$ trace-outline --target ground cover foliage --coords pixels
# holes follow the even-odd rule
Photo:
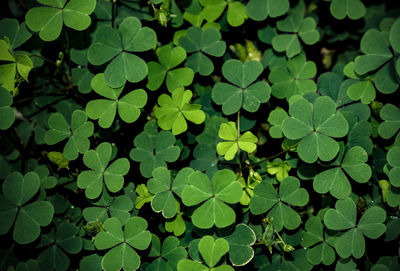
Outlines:
[[[0,24],[0,269],[9,271],[124,270],[161,271],[298,270],[399,270],[400,210],[400,3],[394,0],[124,0],[6,0]]]

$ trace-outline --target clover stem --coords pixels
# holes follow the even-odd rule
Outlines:
[[[240,176],[243,176],[242,169],[240,153],[239,138],[240,140],[240,111],[239,109],[237,116],[237,146],[238,150],[239,166]]]
[[[70,46],[69,37],[67,31],[63,32],[65,33],[66,43],[68,59],[68,68],[69,76],[66,75],[66,79],[69,81],[72,79],[69,79],[72,74],[71,61]]]
[[[284,150],[280,152],[270,156],[262,159],[259,161],[249,165],[247,165],[252,167],[260,164],[264,162],[277,157],[283,154],[296,147],[300,142],[297,142],[297,143]]]

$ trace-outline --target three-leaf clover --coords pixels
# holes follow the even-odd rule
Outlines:
[[[165,45],[157,50],[157,56],[160,63],[152,61],[147,63],[148,69],[148,79],[147,88],[151,90],[157,90],[161,86],[166,76],[166,85],[169,91],[171,92],[176,89],[190,85],[192,83],[194,76],[192,69],[184,67],[180,68],[175,68],[180,64],[186,59],[186,51],[181,47],[174,47],[173,49],[171,45]]]
[[[229,115],[234,114],[242,108],[249,112],[256,112],[261,104],[266,102],[269,100],[271,91],[269,85],[264,81],[259,81],[255,82],[258,77],[262,72],[263,68],[261,63],[257,61],[247,61],[243,63],[239,60],[231,59],[223,63],[222,70],[222,74],[231,84],[220,82],[214,85],[212,92],[212,98],[215,103],[222,106],[222,110],[224,114]]]
[[[27,25],[31,30],[36,32],[39,31],[39,37],[45,41],[52,41],[58,38],[61,32],[63,25],[64,24],[69,27],[76,30],[81,31],[89,27],[91,23],[91,19],[89,15],[94,11],[96,4],[96,0],[71,0],[66,4],[67,0],[38,0],[36,1],[47,6],[43,7],[38,7],[30,9],[26,14],[25,19]]]
[[[19,172],[13,172],[7,176],[7,177],[3,183],[2,188],[3,193],[0,197],[0,216],[2,223],[0,223],[0,234],[6,234],[14,224],[13,235],[13,239],[19,244],[27,244],[32,242],[38,238],[41,232],[41,227],[49,225],[52,220],[54,212],[53,205],[47,201],[36,201],[26,204],[29,201],[36,195],[40,187],[40,178],[35,172],[29,172],[24,176]]]
[[[215,240],[212,236],[207,235],[202,237],[198,244],[198,249],[207,266],[195,261],[186,259],[181,260],[178,264],[177,269],[179,271],[184,271],[191,270],[195,271],[212,270],[216,270],[231,271],[235,270],[231,266],[225,265],[221,265],[215,268],[214,267],[219,261],[229,250],[229,243],[223,238],[219,238]]]
[[[249,131],[246,132],[242,135],[238,135],[238,131],[234,122],[229,122],[227,123],[222,123],[219,130],[218,136],[225,141],[221,142],[217,144],[217,151],[219,155],[224,155],[225,160],[232,160],[239,151],[243,150],[249,153],[254,152],[257,147],[256,143],[258,142],[258,138],[254,134]]]
[[[94,243],[97,249],[103,250],[110,249],[103,257],[101,264],[104,271],[115,271],[123,269],[126,271],[133,271],[138,269],[140,265],[140,257],[134,249],[144,250],[148,247],[151,241],[151,234],[147,229],[146,231],[148,225],[145,219],[135,216],[127,220],[124,226],[124,230],[122,230],[122,226],[120,221],[114,217],[107,219],[104,223],[104,231],[99,232],[96,236]]]
[[[290,116],[283,121],[282,130],[286,138],[294,140],[301,139],[297,148],[298,156],[304,161],[308,163],[313,163],[319,158],[323,161],[330,161],[336,156],[339,150],[339,144],[331,137],[342,137],[347,134],[349,127],[347,122],[343,115],[336,110],[336,104],[328,95],[316,98],[313,104],[302,98],[300,98],[291,103],[289,109]]]
[[[317,87],[313,79],[317,73],[316,64],[312,61],[307,61],[307,60],[304,54],[301,54],[288,60],[286,67],[278,66],[274,67],[271,71],[268,78],[272,84],[272,94],[276,97],[280,99],[286,98],[288,100],[294,95],[301,95],[308,92],[316,92]]]
[[[257,21],[261,21],[269,17],[273,18],[278,17],[285,14],[289,9],[289,1],[287,0],[276,1],[272,0],[250,0],[246,7],[247,9],[247,13],[250,18]]]
[[[148,256],[151,257],[158,257],[153,262],[148,265],[145,271],[151,271],[156,270],[171,271],[176,270],[179,261],[187,257],[187,252],[185,248],[180,245],[180,241],[177,237],[173,236],[168,236],[164,241],[162,246],[160,240],[157,236],[153,234],[152,237],[151,248],[150,252]]]
[[[330,11],[333,16],[337,19],[341,20],[345,18],[346,16],[353,20],[356,20],[361,18],[365,15],[366,11],[366,9],[363,3],[359,0],[332,0],[331,4],[330,5]]]
[[[221,34],[217,29],[213,28],[207,28],[203,30],[199,27],[193,26],[188,28],[184,36],[180,37],[179,41],[179,45],[183,47],[188,53],[193,53],[187,59],[184,66],[191,68],[195,74],[196,73],[199,72],[199,74],[205,76],[209,75],[213,72],[214,68],[213,62],[205,54],[213,56],[219,57],[224,54],[226,49],[226,45],[225,41],[221,40]]]
[[[309,200],[308,192],[304,188],[300,188],[300,182],[296,177],[289,176],[280,183],[279,190],[279,195],[272,184],[267,181],[263,181],[254,188],[254,195],[250,202],[250,212],[256,215],[259,215],[269,211],[267,216],[271,221],[272,217],[274,225],[277,231],[281,231],[283,227],[290,230],[296,229],[300,225],[301,221],[299,214],[286,204],[297,206],[305,206]]]
[[[278,21],[276,26],[278,30],[286,33],[277,35],[272,39],[272,45],[274,49],[279,52],[286,52],[286,56],[290,58],[300,53],[302,50],[299,38],[306,44],[309,45],[315,44],[319,40],[320,36],[319,32],[316,29],[316,22],[312,17],[308,17],[304,18],[304,3],[300,1],[298,5],[293,9],[285,19]]]
[[[321,262],[325,265],[331,265],[335,260],[335,254],[334,250],[329,242],[329,237],[326,232],[324,236],[323,225],[321,219],[317,216],[311,216],[305,224],[306,231],[303,232],[301,245],[307,249],[306,257],[308,261],[314,265],[320,264]]]
[[[368,159],[368,155],[362,147],[356,146],[348,150],[344,156],[343,160],[334,167],[327,170],[315,176],[313,186],[315,191],[319,193],[326,193],[330,190],[331,195],[338,199],[343,199],[349,196],[352,190],[346,174],[359,183],[364,183],[368,181],[372,175],[372,171],[369,165],[366,163]]]
[[[141,113],[140,108],[144,107],[147,102],[147,94],[145,90],[139,88],[128,93],[121,98],[119,98],[123,89],[123,86],[118,88],[113,89],[106,85],[105,80],[105,75],[101,73],[93,77],[91,84],[95,92],[108,99],[97,99],[89,101],[86,107],[86,112],[90,119],[98,120],[100,127],[105,128],[109,128],[113,123],[117,110],[120,117],[124,122],[131,123],[135,122],[139,117]]]
[[[205,113],[201,109],[201,105],[197,104],[190,104],[190,101],[193,95],[193,93],[189,90],[185,90],[182,88],[178,88],[173,91],[171,95],[163,94],[159,96],[158,101],[159,107],[155,109],[155,115],[158,120],[158,125],[164,130],[172,130],[172,133],[175,135],[181,134],[187,130],[187,124],[186,119],[196,124],[201,124],[205,119]]]
[[[386,211],[376,205],[368,208],[360,219],[358,223],[356,223],[357,213],[356,203],[350,198],[345,198],[347,199],[338,200],[335,205],[335,209],[329,209],[324,216],[324,224],[330,229],[339,231],[344,230],[348,230],[336,239],[334,246],[337,252],[341,258],[346,258],[352,255],[356,259],[360,258],[364,255],[365,249],[365,236],[371,239],[377,239],[386,231],[386,225],[382,223],[386,220]]]
[[[1,130],[5,130],[12,126],[10,125],[14,122],[15,116],[14,111],[11,107],[13,100],[12,96],[9,91],[4,88],[0,87],[0,116],[1,114],[0,123],[0,128]]]
[[[93,134],[94,127],[93,123],[87,120],[87,116],[85,112],[81,110],[75,110],[72,115],[71,120],[71,125],[68,124],[63,115],[59,113],[52,113],[48,119],[48,124],[50,128],[45,135],[45,142],[49,145],[53,145],[58,143],[68,138],[68,140],[64,147],[63,152],[63,156],[68,160],[75,160],[78,156],[79,153],[84,154],[88,150],[90,146],[90,142],[88,138]]]
[[[168,131],[164,131],[158,132],[156,123],[152,122],[148,122],[145,126],[144,131],[135,137],[134,142],[135,149],[134,147],[130,153],[130,158],[134,161],[140,162],[140,171],[142,175],[147,178],[151,177],[153,170],[158,167],[165,167],[167,166],[166,162],[173,162],[178,159],[181,151],[179,147],[175,145],[176,140],[174,135]]]
[[[387,104],[381,109],[380,113],[380,117],[384,120],[379,124],[378,131],[380,136],[385,139],[388,139],[392,137],[397,133],[400,128],[400,109],[396,106],[392,104]]]
[[[91,169],[80,173],[77,180],[77,184],[79,188],[85,189],[85,196],[90,199],[95,199],[101,194],[103,187],[103,181],[109,191],[115,193],[121,190],[124,184],[124,176],[128,173],[130,166],[128,159],[124,158],[120,158],[116,160],[110,165],[108,165],[110,161],[112,152],[112,148],[111,144],[107,142],[103,142],[97,146],[96,150],[88,150],[83,157],[84,164]]]
[[[211,182],[206,174],[196,171],[189,175],[188,181],[188,185],[184,186],[181,197],[182,197],[182,202],[187,206],[194,206],[202,203],[193,213],[191,218],[194,225],[199,228],[204,229],[208,229],[215,225],[219,228],[223,228],[229,226],[235,221],[236,215],[232,208],[228,204],[233,204],[239,202],[242,195],[242,188],[240,184],[236,179],[235,175],[231,170],[225,169],[216,172],[213,176]]]
[[[94,65],[101,65],[106,63],[111,60],[104,72],[104,78],[107,85],[113,88],[118,88],[124,85],[127,80],[133,83],[139,82],[146,77],[148,70],[146,62],[141,58],[132,53],[146,51],[152,48],[156,45],[157,38],[155,32],[150,28],[146,27],[142,27],[140,20],[135,17],[126,17],[119,26],[118,32],[108,25],[102,26],[96,31],[94,41],[89,48],[88,55],[89,62]]]
[[[52,230],[48,235],[44,235],[42,239],[46,239],[46,242],[53,244],[42,252],[38,257],[38,262],[41,270],[67,270],[70,265],[70,260],[66,254],[76,254],[80,252],[83,245],[82,238],[76,235],[79,233],[79,228],[73,224],[65,221],[56,226],[56,231]]]

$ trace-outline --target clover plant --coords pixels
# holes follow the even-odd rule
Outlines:
[[[372,0],[158,0],[6,0],[1,10],[0,32],[0,270],[59,271],[75,270],[90,271],[141,271],[320,270],[400,270],[400,1]]]

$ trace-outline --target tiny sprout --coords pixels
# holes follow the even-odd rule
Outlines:
[[[65,158],[62,153],[53,151],[52,151],[48,153],[47,152],[47,156],[49,160],[58,166],[58,170],[63,169],[61,168],[69,169],[69,163],[70,161]]]
[[[295,250],[295,248],[289,244],[285,244],[284,247],[284,251],[287,252],[291,252]]]
[[[87,223],[83,228],[87,234],[93,237],[98,233],[105,230],[104,229],[103,224],[96,219],[96,221],[92,221]]]
[[[58,59],[56,61],[56,66],[58,67],[62,64],[64,56],[64,53],[63,52],[59,52]]]
[[[175,15],[171,14],[170,11],[170,7],[171,3],[170,0],[164,0],[159,9],[157,9],[155,5],[150,1],[147,3],[151,4],[152,7],[154,11],[154,18],[162,25],[160,26],[166,27],[169,20],[173,17],[175,17]]]

